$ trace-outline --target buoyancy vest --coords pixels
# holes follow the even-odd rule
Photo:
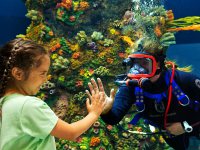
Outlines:
[[[168,90],[165,91],[161,93],[155,94],[148,92],[144,91],[141,87],[137,86],[135,88],[135,94],[136,100],[134,104],[136,105],[138,113],[137,113],[131,121],[130,124],[136,125],[139,120],[139,119],[143,117],[143,113],[145,110],[144,96],[150,99],[153,99],[156,104],[159,105],[159,108],[155,110],[159,112],[159,109],[163,109],[161,111],[164,109],[165,109],[163,105],[162,101],[167,99],[168,95]],[[172,84],[172,92],[176,97],[180,105],[185,106],[189,106],[196,111],[199,111],[200,109],[200,104],[199,102],[194,100],[190,100],[188,96],[184,93],[175,81],[174,79],[171,84]],[[169,87],[170,83],[170,78],[172,73],[170,71],[166,71],[165,76],[165,81],[167,86]]]

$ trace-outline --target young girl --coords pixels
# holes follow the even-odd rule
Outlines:
[[[0,49],[0,113],[0,150],[54,150],[56,149],[54,136],[60,138],[68,140],[74,140],[83,133],[97,120],[103,109],[105,104],[105,98],[103,94],[97,90],[97,85],[93,79],[90,81],[93,83],[89,83],[91,94],[87,90],[86,92],[89,97],[87,100],[86,105],[89,113],[86,117],[79,121],[69,124],[58,118],[45,102],[33,96],[39,91],[41,85],[46,81],[46,77],[50,64],[50,59],[48,54],[43,47],[29,40],[17,39],[11,41],[1,48]],[[98,79],[99,86],[103,87],[100,79]]]

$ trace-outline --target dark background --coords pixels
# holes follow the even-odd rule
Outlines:
[[[18,34],[25,34],[26,30],[26,29],[30,23],[30,20],[25,17],[25,15],[27,11],[25,6],[22,0],[0,0],[0,45],[1,45],[10,40],[14,38]],[[182,65],[182,66],[187,65],[192,65],[194,69],[194,73],[200,75],[200,67],[199,63],[200,53],[200,32],[194,31],[182,31],[178,33],[177,32],[176,37],[177,45],[174,45],[170,47],[168,51],[168,55],[170,59],[176,59],[178,63]],[[172,9],[174,13],[175,19],[184,17],[189,16],[200,16],[200,0],[163,0],[166,9]]]

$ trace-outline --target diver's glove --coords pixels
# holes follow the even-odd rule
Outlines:
[[[114,89],[111,89],[110,93],[110,97],[107,96],[105,92],[104,92],[106,99],[106,103],[103,111],[102,114],[106,114],[107,113],[111,110],[114,100],[115,92],[114,94]]]

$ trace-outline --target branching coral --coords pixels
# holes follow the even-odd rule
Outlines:
[[[73,101],[78,104],[83,105],[81,104],[85,103],[86,99],[86,93],[80,92],[79,93],[74,95],[73,97]]]
[[[75,37],[75,38],[78,42],[80,46],[81,46],[87,43],[87,36],[85,32],[86,31],[79,31]]]
[[[94,73],[99,76],[104,76],[109,75],[109,69],[105,68],[107,67],[100,66],[100,67],[94,70]]]
[[[106,47],[112,46],[111,45],[115,42],[113,40],[109,39],[104,39],[103,43],[105,44],[102,44]]]
[[[31,20],[39,22],[40,20],[41,22],[43,18],[40,12],[36,10],[29,10],[27,14],[26,13],[26,17],[30,18]]]
[[[103,36],[101,32],[94,31],[91,36],[92,39],[96,41],[103,39]]]
[[[59,57],[55,58],[52,64],[52,69],[55,71],[57,71],[68,68],[69,62],[67,59],[62,57],[63,56],[57,56]]]
[[[166,33],[161,37],[160,42],[163,47],[167,47],[171,45],[171,44],[175,44],[176,42],[175,41],[175,37],[173,33],[168,32]]]
[[[79,4],[79,9],[77,10],[85,10],[89,8],[90,6],[88,2],[86,1],[81,1]]]

